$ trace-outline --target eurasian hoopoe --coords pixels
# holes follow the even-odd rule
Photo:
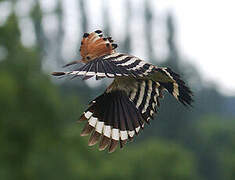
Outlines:
[[[191,91],[180,78],[178,74],[174,73],[170,68],[158,67],[131,55],[116,52],[117,44],[114,44],[111,37],[107,37],[103,38],[102,31],[98,30],[89,34],[85,33],[81,42],[80,52],[82,59],[65,65],[65,67],[79,63],[84,63],[84,65],[79,68],[72,71],[64,72],[55,72],[51,74],[55,76],[72,75],[75,77],[81,77],[85,80],[95,76],[97,80],[105,77],[114,78],[113,82],[111,84],[102,95],[90,102],[89,106],[82,115],[79,121],[86,121],[86,124],[80,136],[86,136],[91,134],[88,144],[90,146],[95,145],[99,140],[99,150],[103,150],[107,147],[109,147],[109,152],[113,152],[117,147],[119,141],[121,149],[126,144],[127,140],[132,140],[134,136],[140,132],[140,130],[144,128],[144,124],[149,122],[153,117],[159,105],[159,98],[163,98],[162,93],[165,89],[184,105],[191,105],[192,101],[192,93]]]

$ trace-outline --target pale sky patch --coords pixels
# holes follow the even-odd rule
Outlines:
[[[235,1],[229,0],[176,0],[152,0],[151,3],[155,20],[153,37],[156,42],[154,49],[158,57],[164,59],[167,53],[166,43],[162,37],[166,36],[163,21],[169,11],[174,15],[176,26],[177,45],[181,56],[195,65],[201,74],[205,84],[210,80],[217,84],[221,92],[228,95],[235,95],[235,70],[234,72],[235,60],[234,46],[235,40],[235,20],[234,22],[235,13],[234,9],[235,5]],[[106,0],[87,0],[85,2],[88,14],[89,24],[88,30],[91,31],[98,29],[103,29],[102,3],[108,3],[107,6],[109,8],[111,27],[111,36],[119,43],[124,38],[125,32],[125,19],[126,15],[125,10],[125,0],[114,1]],[[64,44],[63,49],[63,55],[70,58],[79,57],[77,47],[77,43],[83,33],[80,26],[81,19],[78,9],[79,3],[75,0],[62,1],[65,12],[64,26],[66,27]],[[131,0],[133,11],[133,17],[130,28],[133,37],[137,37],[132,42],[133,47],[132,51],[133,55],[139,56],[143,59],[148,57],[144,49],[146,45],[144,41],[143,14],[144,0]],[[45,24],[45,30],[53,34],[54,31],[53,26],[58,23],[57,19],[52,13],[56,6],[56,0],[42,0],[41,3],[43,10],[46,14],[43,20],[43,24]],[[15,12],[22,17],[20,25],[24,25],[31,29],[32,23],[25,16],[30,13],[28,6],[22,6],[22,0],[17,3],[17,7],[22,12]],[[0,8],[1,26],[9,13],[9,3],[2,3]],[[30,30],[23,33],[22,38],[23,43],[29,46],[35,41],[35,37],[29,39]],[[34,2],[31,0],[27,0],[28,3]]]

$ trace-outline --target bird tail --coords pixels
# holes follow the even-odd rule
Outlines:
[[[142,116],[139,112],[135,105],[129,98],[124,91],[119,90],[115,90],[108,93],[106,92],[95,99],[89,104],[89,108],[84,112],[79,121],[87,121],[87,122],[80,136],[85,136],[90,135],[90,138],[88,142],[89,147],[95,144],[100,141],[99,146],[99,150],[103,150],[109,147],[109,152],[113,152],[117,147],[119,142],[121,148],[126,144],[127,140],[132,140],[134,135],[138,133],[141,128],[143,128],[144,120]]]

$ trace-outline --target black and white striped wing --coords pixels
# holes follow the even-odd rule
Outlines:
[[[153,118],[154,113],[156,113],[156,105],[160,105],[158,99],[161,93],[161,88],[159,84],[151,80],[137,80],[134,85],[130,92],[127,95],[127,92],[122,90],[115,90],[110,92],[106,92],[91,102],[90,106],[84,113],[80,119],[81,121],[85,120],[87,122],[81,134],[83,136],[91,134],[88,144],[91,146],[95,144],[100,140],[99,149],[103,150],[107,147],[109,147],[109,152],[113,152],[117,147],[119,141],[120,145],[120,149],[126,144],[127,140],[132,140],[144,127],[145,122],[149,124],[149,120]]]
[[[141,115],[138,110],[135,106],[133,102],[129,99],[125,92],[117,90],[118,91],[113,91],[109,93],[105,93],[93,100],[89,107],[80,118],[80,121],[87,121],[87,122],[81,134],[83,136],[91,134],[88,144],[90,146],[95,145],[100,140],[99,146],[99,150],[103,150],[107,147],[109,147],[109,152],[113,152],[117,147],[119,141],[121,149],[125,145],[128,139],[132,139],[135,134],[139,132],[140,128],[143,127],[144,121]]]
[[[155,68],[155,72],[150,78],[157,82],[164,88],[180,102],[185,106],[190,105],[190,107],[193,101],[192,97],[193,95],[192,91],[190,89],[180,77],[180,75],[174,72],[169,68],[164,68],[158,67],[160,68]]]
[[[152,65],[136,57],[125,54],[118,53],[114,53],[110,55],[106,55],[93,60],[87,63],[83,66],[79,68],[72,71],[66,72],[57,72],[53,73],[53,75],[58,76],[67,75],[71,75],[75,77],[83,77],[83,79],[88,79],[94,76],[98,79],[106,77],[111,78],[125,76],[131,76],[136,78],[141,77],[147,76],[153,73],[154,71],[155,66]]]
[[[159,106],[160,106],[159,99],[160,98],[162,97],[162,89],[163,89],[159,83],[151,80],[140,80],[142,81],[137,81],[137,86],[130,91],[129,97],[133,102],[145,121],[145,122],[149,123],[149,119],[153,119],[154,115],[157,111],[156,107]]]

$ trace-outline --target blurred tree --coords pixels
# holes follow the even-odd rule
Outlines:
[[[225,101],[225,100],[224,96],[219,93],[218,92],[215,87],[209,87],[205,88],[201,89],[203,90],[198,91],[195,98],[196,98],[195,105],[197,107],[193,108],[195,109],[195,114],[200,112],[200,116],[204,116],[208,114],[214,114],[219,116],[223,112],[223,108]]]
[[[34,26],[35,33],[36,37],[36,41],[37,47],[39,50],[41,58],[38,60],[42,61],[45,56],[47,51],[49,47],[48,39],[44,31],[42,23],[43,13],[41,9],[39,0],[36,0],[35,3],[34,7],[31,10],[31,16]]]
[[[109,7],[108,7],[109,5],[109,1],[105,0],[102,0],[102,15],[104,27],[103,32],[107,35],[109,36],[111,34],[110,21]]]
[[[235,113],[234,109],[235,105],[235,97],[233,96],[227,96],[229,97],[225,97],[225,101],[224,102],[222,106],[221,104],[222,108],[222,112],[221,112],[223,115],[224,116],[231,118],[231,117],[235,117]]]
[[[161,142],[159,139],[154,139],[154,140],[142,143],[132,147],[126,152],[120,152],[120,154],[115,154],[112,159],[107,160],[105,167],[107,167],[101,172],[105,174],[104,179],[131,179],[135,180],[150,179],[157,179],[172,180],[170,179],[179,180],[188,179],[192,180],[200,179],[197,174],[196,167],[196,162],[193,155],[189,152],[179,146],[172,143]]]
[[[20,45],[20,30],[17,25],[16,23],[17,19],[16,15],[13,12],[8,19],[4,27],[0,27],[0,44],[6,48],[7,52],[16,51]],[[9,53],[6,55],[10,56],[13,54]],[[16,46],[12,46],[13,43]],[[14,59],[10,60],[13,61],[14,61]],[[9,40],[10,38],[10,42]]]
[[[56,63],[57,62],[59,66],[63,66],[65,63],[63,59],[62,52],[63,43],[64,37],[64,23],[63,25],[64,19],[64,14],[62,6],[62,2],[61,0],[57,0],[57,6],[55,11],[58,19],[58,27],[55,29],[57,29],[57,33],[53,43],[55,46],[55,56],[54,54],[56,61],[57,59]]]
[[[78,1],[79,5],[79,10],[81,17],[79,21],[80,23],[81,21],[81,25],[82,31],[84,33],[88,31],[88,24],[87,20],[88,14],[86,12],[85,2],[84,0],[80,0]],[[80,44],[79,45],[80,47]]]
[[[178,66],[179,64],[179,59],[178,50],[175,43],[175,26],[173,18],[171,14],[168,14],[166,22],[167,26],[168,35],[167,40],[169,55],[168,53],[167,63],[174,68],[175,71],[179,72],[180,70]]]
[[[155,42],[153,40],[152,31],[153,23],[155,23],[155,19],[153,19],[153,14],[150,2],[151,1],[148,0],[144,1],[144,13],[145,27],[145,33],[147,48],[146,46],[149,61],[154,64],[155,64],[156,60],[153,50],[154,45],[155,47]]]
[[[125,31],[124,29],[125,33],[124,40],[122,44],[122,48],[120,48],[124,51],[122,52],[129,53],[130,53],[131,49],[131,25],[132,15],[132,11],[131,2],[128,0],[126,0],[125,3],[125,9],[126,7],[125,12],[126,12],[125,25]]]
[[[200,161],[200,170],[203,175],[208,179],[222,180],[223,179],[235,179],[235,156],[234,152],[235,144],[234,140],[235,136],[235,128],[234,130],[235,123],[234,119],[224,119],[219,116],[215,115],[207,115],[198,122],[197,127],[197,143],[200,142],[195,147],[196,151],[198,154]]]
[[[0,83],[1,87],[0,92],[0,150],[0,177],[3,179],[45,179],[42,177],[53,177],[59,179],[68,175],[66,170],[65,161],[60,150],[63,129],[65,128],[65,120],[69,121],[73,111],[72,107],[76,107],[76,113],[80,108],[78,103],[71,106],[72,101],[69,97],[69,107],[67,101],[62,102],[57,90],[51,83],[47,75],[42,75],[40,65],[40,56],[37,49],[23,47],[20,40],[20,31],[18,27],[18,21],[16,15],[12,14],[4,25],[0,29],[1,39],[0,44],[7,49],[7,56],[0,63]],[[61,171],[51,174],[51,168],[59,168],[61,163]]]

